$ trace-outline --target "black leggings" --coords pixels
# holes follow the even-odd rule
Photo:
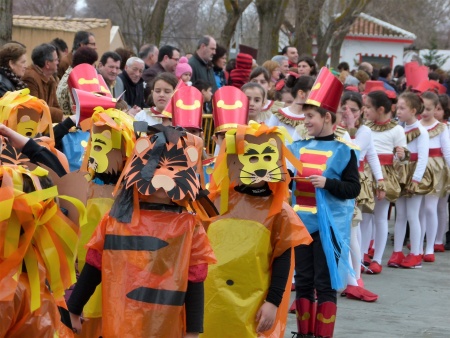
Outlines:
[[[337,295],[336,290],[332,289],[329,271],[325,255],[320,238],[319,231],[310,234],[314,241],[309,245],[302,245],[295,247],[295,273],[296,299],[305,298],[313,302],[315,299],[314,289],[317,292],[318,304],[320,304],[328,301],[336,303]]]

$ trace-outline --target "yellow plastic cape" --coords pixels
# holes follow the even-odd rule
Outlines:
[[[38,260],[42,260],[46,271],[46,278],[56,300],[63,297],[65,290],[75,282],[75,260],[79,229],[78,225],[69,220],[60,210],[54,198],[63,198],[75,205],[80,215],[79,223],[83,224],[85,220],[84,207],[79,200],[66,196],[59,196],[56,186],[44,189],[40,186],[39,176],[47,176],[48,172],[38,166],[33,172],[21,166],[12,166],[2,165],[0,169],[1,184],[0,189],[0,284],[8,284],[8,287],[0,286],[0,301],[11,301],[17,288],[18,278],[22,271],[23,263],[25,264],[31,291],[31,311],[37,310],[41,306],[40,291],[40,284],[38,268]],[[24,174],[32,180],[35,191],[30,193],[23,193],[23,178]]]
[[[228,194],[230,186],[236,185],[239,182],[230,182],[229,171],[227,160],[228,154],[243,154],[244,150],[244,141],[245,135],[259,136],[263,134],[268,134],[272,133],[278,137],[281,141],[281,149],[282,171],[287,173],[285,159],[289,160],[299,173],[302,171],[302,165],[299,161],[285,146],[285,141],[292,142],[291,138],[284,127],[269,127],[265,125],[250,121],[249,125],[240,125],[236,128],[228,130],[225,136],[224,143],[217,158],[215,167],[210,186],[211,197],[219,193],[221,197],[220,214],[225,214],[228,210]],[[271,206],[269,216],[274,215],[281,210],[282,202],[289,198],[289,185],[290,179],[289,175],[285,175],[285,180],[277,183],[268,183],[274,195],[274,202]]]

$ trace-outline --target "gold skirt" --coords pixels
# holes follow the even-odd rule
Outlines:
[[[401,191],[399,180],[397,173],[393,165],[381,165],[382,173],[384,179],[384,183],[386,188],[386,199],[390,202],[395,202],[400,195]],[[373,184],[373,190],[376,191],[376,181]]]
[[[359,195],[356,199],[357,204],[361,209],[363,213],[373,213],[374,208],[375,204],[373,186],[373,176],[369,166],[366,162],[364,165],[364,172],[359,172],[360,181],[361,185],[361,190]]]
[[[430,174],[430,179],[431,191],[427,194],[436,194],[442,197],[446,196],[450,189],[450,170],[443,157],[429,157],[427,166],[427,170],[429,170]]]
[[[426,168],[422,179],[418,185],[412,186],[412,179],[417,165],[417,161],[414,161],[403,164],[404,163],[397,163],[395,166],[399,179],[401,190],[401,196],[408,197],[415,195],[425,195],[430,193],[433,189],[433,171],[428,164]]]

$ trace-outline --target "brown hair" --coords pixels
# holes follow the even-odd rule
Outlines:
[[[276,69],[280,69],[280,64],[278,62],[269,60],[263,63],[262,66],[263,67],[267,69],[270,75],[271,76],[272,76],[272,72]]]
[[[317,112],[324,118],[325,117],[327,112],[331,115],[332,124],[335,124],[336,122],[336,113],[332,112],[331,111],[321,107],[316,107],[318,106],[308,104],[304,104],[302,108],[304,110],[306,110],[310,108],[314,109]]]
[[[22,45],[18,43],[7,43],[0,48],[0,67],[3,67],[10,68],[9,63],[9,61],[16,62],[22,55],[26,54],[26,48]]]
[[[410,92],[404,92],[399,96],[398,100],[401,99],[405,100],[406,103],[410,109],[414,109],[416,110],[416,114],[421,114],[423,110],[423,103],[421,99],[417,94]]]
[[[428,99],[428,100],[432,101],[432,102],[436,107],[439,103],[439,99],[438,95],[433,92],[427,91],[423,93],[422,93],[421,97],[424,99]]]

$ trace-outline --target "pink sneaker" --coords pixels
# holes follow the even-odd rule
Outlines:
[[[421,268],[422,266],[422,259],[421,255],[414,255],[410,253],[406,257],[401,263],[400,266],[403,268]]]
[[[389,266],[387,267],[392,267],[396,268],[400,267],[401,262],[405,259],[403,252],[399,251],[401,252],[393,252],[387,264]]]

